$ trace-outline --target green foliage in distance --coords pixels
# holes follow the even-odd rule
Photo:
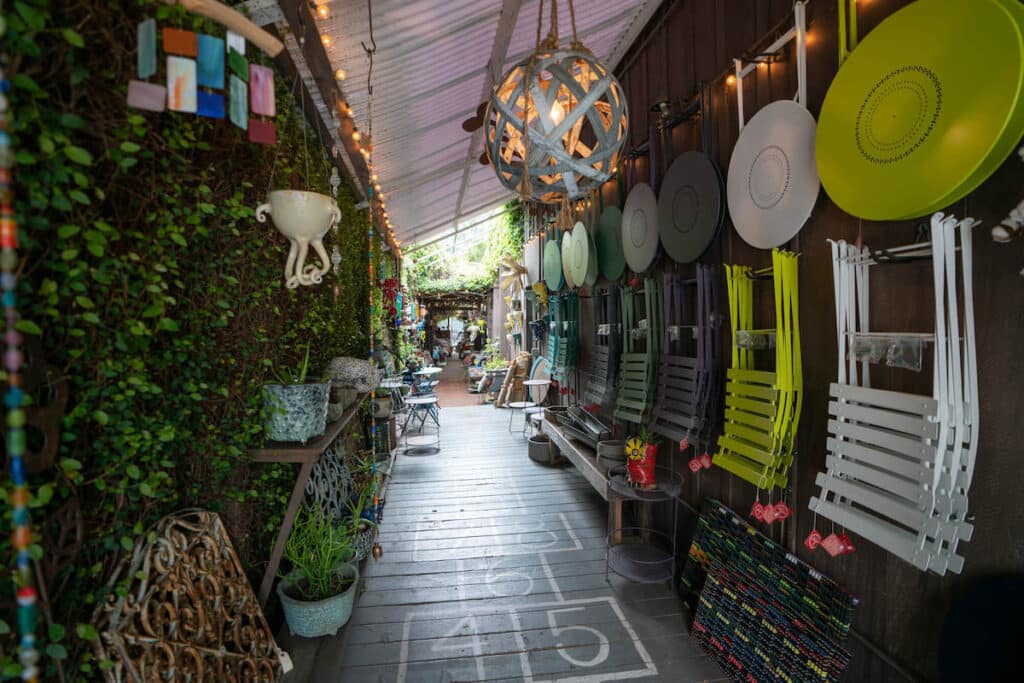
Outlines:
[[[310,344],[310,373],[319,373],[329,358],[340,355],[367,357],[369,296],[367,222],[344,187],[339,195],[342,266],[319,286],[285,290],[282,273],[289,243],[269,224],[256,223],[253,210],[269,189],[295,188],[329,193],[329,165],[315,135],[305,127],[283,76],[277,78],[279,148],[249,144],[245,133],[228,123],[185,114],[140,112],[125,107],[126,83],[135,75],[135,27],[140,20],[155,16],[159,24],[224,35],[224,30],[159,0],[127,2],[18,0],[5,11],[13,141],[17,156],[15,198],[23,248],[20,269],[21,329],[69,384],[70,402],[62,422],[58,466],[32,478],[35,557],[54,540],[46,522],[59,507],[75,500],[83,511],[84,546],[62,566],[50,594],[54,624],[40,633],[47,659],[43,680],[52,680],[58,661],[72,680],[96,678],[111,663],[94,661],[89,641],[97,636],[89,622],[113,569],[159,517],[186,506],[203,506],[220,512],[252,580],[260,576],[295,476],[289,465],[250,464],[248,452],[262,441],[261,388],[274,365],[297,366]],[[16,649],[0,620],[0,676],[17,675]],[[0,555],[9,563],[13,556],[7,535],[0,535]],[[4,490],[2,509],[9,529],[11,515]],[[10,599],[14,588],[6,581],[0,589]],[[250,59],[267,61],[252,48]]]
[[[495,224],[482,242],[473,246],[456,260],[447,255],[439,242],[409,254],[407,273],[410,285],[418,294],[426,296],[458,292],[477,292],[491,289],[497,281],[501,258],[509,256],[519,259],[523,251],[525,209],[518,199],[505,206],[508,212],[496,219]]]

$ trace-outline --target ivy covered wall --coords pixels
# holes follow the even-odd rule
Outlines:
[[[54,626],[40,628],[51,663],[59,659],[72,680],[97,674],[85,641],[94,636],[87,624],[113,567],[156,518],[193,504],[221,511],[250,577],[260,576],[295,475],[291,466],[250,465],[246,453],[261,442],[260,387],[272,366],[297,362],[309,342],[315,368],[337,355],[366,356],[368,346],[367,219],[342,189],[340,297],[333,296],[334,272],[319,286],[290,291],[282,286],[287,243],[270,224],[256,223],[253,208],[264,199],[277,153],[272,189],[309,189],[329,194],[329,165],[315,137],[308,131],[308,179],[301,118],[283,77],[277,76],[279,148],[249,144],[245,133],[225,121],[213,121],[187,114],[139,112],[125,107],[126,84],[135,75],[135,24],[152,15],[162,25],[224,34],[224,30],[157,1],[21,0],[6,4],[14,147],[17,151],[16,207],[23,245],[21,275],[22,332],[40,342],[47,361],[68,384],[71,397],[61,423],[58,465],[33,478],[36,554],[46,548],[45,566],[55,562],[49,597]],[[55,553],[54,512],[81,509],[83,544],[68,543],[69,556]],[[0,674],[16,673],[11,647],[4,643]],[[0,558],[13,560],[6,534],[0,534]],[[13,597],[13,588],[5,582],[0,599]],[[249,59],[263,60],[250,45]]]

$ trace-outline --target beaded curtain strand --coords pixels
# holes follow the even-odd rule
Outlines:
[[[14,160],[9,129],[9,103],[10,83],[6,76],[7,54],[0,48],[0,285],[6,322],[4,364],[7,374],[7,387],[4,400],[7,411],[7,449],[10,474],[13,486],[9,500],[13,513],[12,543],[16,552],[15,586],[18,608],[17,619],[20,636],[19,659],[22,666],[21,679],[34,682],[39,680],[39,653],[36,648],[37,594],[34,585],[29,547],[31,543],[31,518],[28,507],[29,495],[23,459],[26,447],[25,418],[21,371],[24,359],[20,347],[22,338],[16,327],[18,318],[16,296],[18,256],[17,227],[13,207],[13,172]],[[0,2],[0,14],[5,10]],[[6,39],[5,31],[1,38]]]
[[[374,476],[377,471],[377,430],[376,413],[377,409],[376,396],[376,366],[374,332],[374,297],[375,281],[373,247],[374,225],[374,202],[377,198],[373,182],[367,182],[369,203],[367,236],[368,242],[368,268],[369,286],[368,290],[369,318],[369,366],[372,385],[370,399],[370,441],[373,460],[372,469]],[[372,146],[373,60],[377,47],[374,37],[372,0],[367,5],[368,15],[370,47],[364,41],[361,44],[369,60],[367,79],[368,98],[367,103],[367,143],[368,147],[367,168],[371,169]],[[378,493],[375,489],[373,502],[375,521],[379,521],[380,514]]]

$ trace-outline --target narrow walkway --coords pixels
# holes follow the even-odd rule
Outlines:
[[[463,363],[457,358],[451,358],[445,366],[442,373],[438,376],[440,383],[435,391],[438,395],[441,407],[449,407],[472,406],[480,404],[483,400],[483,395],[468,393],[468,383]]]
[[[679,683],[726,680],[715,664],[689,640],[679,599],[668,585],[635,585],[604,573],[606,504],[573,468],[553,469],[529,461],[523,436],[507,433],[508,413],[486,405],[442,410],[442,452],[436,455],[400,455],[388,491],[381,531],[382,559],[367,562],[358,604],[345,633],[318,646],[310,681],[439,683],[453,681],[598,681],[634,679]]]

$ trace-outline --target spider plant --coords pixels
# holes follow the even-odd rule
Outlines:
[[[280,366],[272,372],[274,378],[280,385],[301,384],[306,383],[309,369],[310,359],[310,343],[307,342],[303,359],[296,367]]]
[[[292,589],[300,599],[307,601],[319,601],[346,591],[351,580],[339,574],[339,568],[352,559],[353,552],[349,526],[343,525],[335,526],[330,518],[320,510],[304,508],[300,511],[284,551],[284,557],[291,563],[293,571],[299,575],[292,583]]]

